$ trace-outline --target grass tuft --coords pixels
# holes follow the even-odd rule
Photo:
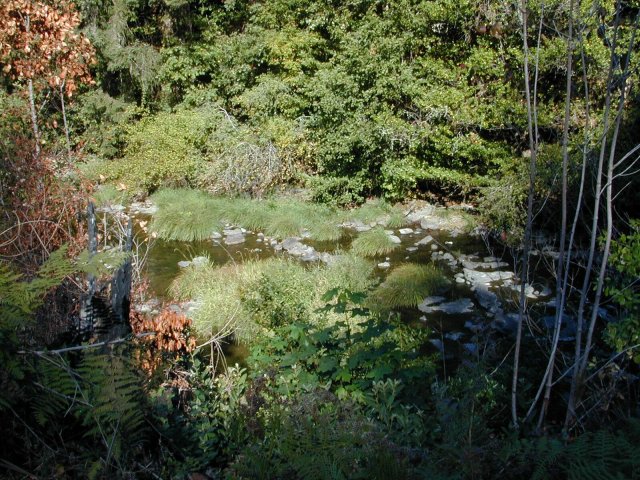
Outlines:
[[[402,264],[395,268],[381,285],[376,288],[370,297],[370,307],[376,310],[388,310],[403,307],[416,307],[426,297],[435,293],[448,284],[448,280],[442,271],[433,265]]]
[[[400,245],[393,242],[388,234],[381,227],[377,227],[362,233],[352,242],[352,252],[359,256],[372,257],[388,254]]]
[[[337,320],[336,313],[318,311],[326,302],[321,298],[331,288],[342,288],[354,291],[367,291],[374,281],[372,275],[374,268],[372,262],[344,253],[331,265],[305,266],[292,259],[279,257],[262,260],[254,260],[241,264],[227,264],[223,266],[205,265],[185,268],[174,281],[170,289],[171,294],[178,300],[194,299],[200,305],[193,315],[193,324],[198,334],[206,339],[220,331],[233,332],[236,338],[249,345],[259,330],[301,321],[311,324],[318,324]]]
[[[394,229],[401,228],[408,224],[407,217],[400,211],[397,209],[390,213],[388,219],[386,223],[387,228]]]
[[[207,194],[192,190],[181,189],[177,190],[162,190],[151,198],[158,207],[158,212],[154,215],[151,227],[153,231],[157,233],[159,237],[167,240],[190,241],[203,240],[209,238],[212,232],[219,227],[222,220],[222,213]]]

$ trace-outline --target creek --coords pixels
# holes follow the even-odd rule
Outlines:
[[[519,287],[514,270],[514,262],[508,250],[487,242],[477,229],[461,228],[462,223],[456,212],[431,207],[408,215],[410,222],[404,229],[386,230],[399,240],[399,247],[390,253],[376,258],[376,275],[382,280],[399,264],[408,262],[420,264],[435,263],[451,281],[445,290],[425,299],[417,308],[404,308],[399,311],[402,319],[417,328],[428,327],[434,331],[431,340],[432,350],[442,352],[446,358],[459,359],[464,355],[477,355],[494,334],[508,334],[514,329],[517,319]],[[339,241],[319,242],[309,238],[271,239],[258,232],[249,232],[236,225],[229,225],[214,238],[205,241],[187,242],[156,240],[149,254],[146,266],[146,274],[151,290],[159,299],[168,300],[167,291],[170,284],[186,265],[206,259],[215,265],[281,256],[295,256],[305,263],[328,262],[339,252],[348,250],[352,241],[371,225],[344,225],[345,233]],[[553,315],[553,301],[552,292],[547,282],[526,286],[527,299],[536,318],[547,318]],[[535,277],[543,282],[549,281],[548,269],[543,265],[553,264],[553,252],[537,251],[541,274]],[[228,348],[229,362],[241,359],[247,352],[241,344]],[[568,331],[561,337],[566,341],[570,340],[572,332]],[[549,335],[552,323],[543,321],[549,330],[540,334]],[[148,215],[139,212],[133,214],[148,220]],[[188,316],[190,306],[183,307]]]

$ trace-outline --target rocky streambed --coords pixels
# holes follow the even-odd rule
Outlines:
[[[375,259],[379,276],[383,278],[397,265],[405,262],[437,264],[451,280],[449,288],[442,294],[425,298],[416,309],[402,309],[402,318],[418,326],[425,325],[437,331],[432,342],[435,348],[449,355],[461,351],[473,353],[478,351],[480,334],[495,331],[507,333],[515,327],[517,320],[517,303],[520,287],[513,268],[513,262],[507,251],[491,251],[479,228],[470,228],[468,217],[462,211],[429,205],[424,205],[405,210],[407,225],[396,229],[387,228],[384,218],[371,222],[347,222],[341,225],[345,233],[339,241],[320,242],[313,239],[309,232],[302,231],[299,236],[284,238],[270,237],[259,231],[251,231],[240,225],[227,224],[224,228],[213,232],[208,240],[196,242],[157,241],[150,252],[146,272],[152,289],[158,297],[163,298],[171,281],[178,275],[181,269],[207,262],[220,265],[229,262],[241,262],[250,258],[267,258],[279,255],[289,256],[309,264],[319,262],[330,263],[350,247],[351,242],[364,232],[377,227],[384,228],[390,240],[399,246],[393,252]],[[547,285],[525,285],[527,300],[535,305],[540,316],[552,314],[552,293]],[[155,212],[152,204],[133,205],[130,215],[146,218]],[[188,302],[171,307],[188,315],[197,310],[197,303]],[[161,303],[155,299],[137,308],[152,312]],[[553,258],[553,251],[547,248],[549,257]]]

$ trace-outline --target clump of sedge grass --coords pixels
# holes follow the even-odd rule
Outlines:
[[[210,237],[212,232],[219,227],[221,220],[221,214],[207,194],[193,190],[181,189],[177,190],[163,190],[151,198],[158,207],[158,211],[154,215],[151,227],[153,231],[157,233],[159,237],[167,240],[190,241],[203,240]]]
[[[366,202],[361,206],[349,212],[347,215],[348,220],[360,221],[366,224],[379,220],[391,211],[392,207],[380,199],[375,199]]]
[[[373,257],[387,254],[399,247],[399,244],[393,242],[389,235],[380,227],[376,227],[366,232],[361,233],[352,243],[352,251],[357,255],[368,257]]]
[[[393,270],[382,284],[377,287],[370,297],[371,307],[378,310],[388,310],[403,307],[416,307],[426,297],[435,293],[448,284],[448,280],[442,271],[433,265],[420,265],[407,263],[400,265]]]
[[[408,224],[407,217],[398,209],[394,209],[389,215],[386,225],[389,228],[394,229],[403,227]]]

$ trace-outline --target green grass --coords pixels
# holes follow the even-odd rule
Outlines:
[[[209,237],[210,233],[224,223],[229,223],[246,228],[251,231],[261,231],[272,237],[283,238],[300,235],[305,229],[310,231],[312,238],[321,241],[332,241],[340,239],[344,232],[340,226],[344,217],[343,212],[321,205],[287,199],[254,200],[238,198],[211,197],[205,193],[183,189],[163,189],[151,197],[159,209],[154,219],[154,229],[161,238],[175,240],[201,240]]]
[[[387,254],[399,247],[399,244],[393,242],[388,234],[380,227],[376,227],[366,232],[361,233],[353,242],[351,248],[353,253],[366,257],[373,257]]]
[[[167,240],[190,241],[203,240],[209,238],[214,230],[218,229],[223,217],[222,213],[208,194],[192,190],[180,189],[178,190],[163,190],[153,196],[152,200],[158,205],[158,212],[154,215],[151,227],[152,231],[156,232],[159,237]]]
[[[395,229],[403,227],[408,224],[408,220],[404,213],[400,211],[394,211],[389,214],[388,221],[387,219],[386,226],[391,229]],[[400,209],[395,209],[398,210]]]
[[[371,288],[375,281],[373,276],[375,269],[375,263],[362,257],[354,255],[351,253],[343,253],[337,252],[338,258],[323,269],[323,285],[326,285],[326,290],[333,288],[345,289],[354,292],[366,292]]]
[[[401,307],[416,307],[426,297],[435,293],[449,283],[446,277],[437,267],[431,265],[403,264],[395,268],[381,285],[377,287],[371,295],[369,300],[371,308],[378,310],[388,310]]]
[[[393,208],[382,200],[376,199],[368,201],[361,206],[355,209],[350,211],[347,215],[348,220],[356,221],[360,221],[366,224],[382,219],[383,217],[391,212]]]
[[[100,185],[93,194],[93,199],[97,207],[103,207],[113,205],[125,205],[129,204],[131,200],[131,196],[129,192],[125,190],[119,191],[115,186],[108,184]]]
[[[304,266],[292,259],[276,257],[265,260],[254,260],[241,264],[227,264],[223,266],[205,265],[183,269],[170,288],[170,293],[178,300],[194,299],[200,304],[193,316],[194,327],[201,337],[208,338],[224,329],[234,332],[235,337],[249,345],[260,330],[300,321],[311,324],[337,321],[338,314],[318,311],[325,303],[321,297],[331,288],[340,288],[355,291],[367,291],[375,280],[371,277],[375,267],[372,262],[349,254],[343,254],[331,265]]]

